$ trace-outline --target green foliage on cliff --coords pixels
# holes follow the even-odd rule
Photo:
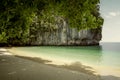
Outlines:
[[[41,31],[54,31],[57,27],[57,25],[63,22],[64,22],[68,23],[69,27],[73,27],[78,29],[79,30],[84,29],[88,29],[101,27],[102,23],[103,25],[103,20],[100,15],[99,10],[99,0],[60,0],[1,0],[0,5],[0,43],[15,44],[23,44],[29,42],[29,37],[31,36],[30,31],[34,31],[34,32],[39,29]]]
[[[99,14],[99,10],[98,3],[99,5],[99,0],[66,0],[66,2],[65,7],[67,4],[68,8],[66,8],[67,15],[66,15],[69,20],[69,24],[70,23],[72,27],[77,27],[79,29],[83,29],[96,28],[101,26],[103,22],[103,20],[100,16]]]
[[[39,17],[40,21],[44,21],[47,23],[45,24],[44,22],[45,25],[50,24],[48,25],[52,24],[51,26],[53,26],[54,24],[54,28],[55,27],[55,23],[60,22],[58,21],[63,20],[67,22],[68,22],[69,26],[71,27],[78,28],[78,30],[85,29],[89,29],[94,28],[101,27],[102,23],[103,25],[103,20],[100,15],[99,10],[99,0],[91,0],[93,1],[89,0],[59,0],[61,1],[57,0],[48,0],[47,3],[48,5],[45,6],[45,10],[44,8],[41,13],[43,15]],[[50,26],[48,27],[50,28]]]
[[[32,22],[32,20],[35,14],[36,13],[34,13],[37,9],[35,4],[38,3],[34,1],[33,3],[32,0],[1,0],[0,5],[0,42],[3,43],[3,42],[6,43],[13,44],[20,43],[18,44],[27,43],[25,42],[29,39],[27,38],[29,34],[29,29]]]

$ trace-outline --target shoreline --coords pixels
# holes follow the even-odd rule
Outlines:
[[[12,49],[7,50],[15,56],[21,58],[26,59],[40,63],[41,63],[52,66],[63,68],[75,71],[80,72],[86,73],[87,74],[99,76],[99,75],[93,68],[88,65],[84,65],[79,62],[74,62],[70,63],[72,62],[68,63],[62,61],[56,60],[49,59],[51,58],[48,59],[45,57],[46,58],[42,57],[43,58],[35,56],[25,55],[19,54],[21,53],[25,53],[21,51],[19,51],[17,52],[14,48]]]
[[[29,60],[36,63],[36,62],[42,64],[40,63],[50,66],[57,68],[55,67],[63,69],[71,70],[76,73],[76,72],[81,73],[83,73],[89,75],[100,77],[101,76],[101,78],[104,78],[99,80],[120,80],[120,78],[118,77],[113,76],[109,75],[101,75],[96,74],[95,75],[96,71],[94,68],[90,67],[89,68],[89,64],[88,66],[83,65],[80,63],[66,64],[62,65],[64,64],[60,65],[55,64],[57,65],[54,64],[56,63],[52,64],[54,63],[51,64],[52,61],[47,59],[42,58],[42,59],[38,57],[29,56],[27,55],[25,56],[21,54],[20,56],[15,50],[15,48],[9,48],[11,49],[7,49],[7,51],[16,57],[21,58],[27,60]]]
[[[94,71],[94,74],[97,75],[106,76],[111,75],[115,76],[120,77],[120,73],[117,67],[118,72],[117,70],[116,72],[116,66],[114,70],[114,67],[101,65],[95,65],[87,63],[83,63],[76,61],[72,61],[68,60],[70,61],[60,58],[55,57],[57,58],[50,57],[42,54],[39,54],[38,56],[38,54],[31,52],[30,53],[26,51],[22,51],[17,49],[13,47],[14,48],[9,49],[9,50],[12,54],[21,56],[35,58],[39,58],[43,60],[47,60],[50,61],[45,64],[57,65],[55,66],[67,65],[71,65],[75,63],[78,63],[84,66],[88,66],[90,68],[86,68],[89,70]]]

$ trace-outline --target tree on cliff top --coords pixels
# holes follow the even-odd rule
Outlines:
[[[47,26],[46,30],[47,29],[49,29],[54,28],[55,22],[56,17],[52,17],[53,15],[56,16],[60,16],[66,20],[68,21],[68,23],[70,26],[71,27],[77,28],[79,30],[84,29],[88,29],[101,27],[102,23],[103,25],[103,20],[100,15],[99,12],[99,0],[61,0],[1,0],[0,5],[0,43],[15,44],[22,44],[26,43],[29,39],[29,31],[31,27],[29,26],[34,22],[34,18],[37,17],[38,17],[39,21],[43,21],[43,24],[47,25],[51,24],[53,26]]]

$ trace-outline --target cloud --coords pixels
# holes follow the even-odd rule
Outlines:
[[[120,16],[120,12],[118,11],[114,12],[109,12],[105,14],[104,13],[104,17],[108,18],[112,18],[115,17]]]
[[[119,16],[120,14],[120,12],[109,12],[109,15],[115,17],[115,16]]]
[[[111,16],[107,15],[103,15],[107,18],[111,18]]]

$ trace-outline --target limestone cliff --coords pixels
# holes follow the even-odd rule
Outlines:
[[[77,28],[73,28],[69,27],[69,26],[64,20],[63,22],[59,24],[59,22],[57,25],[55,29],[56,30],[48,30],[46,31],[40,28],[36,29],[37,30],[31,29],[30,34],[31,36],[29,42],[30,45],[98,45],[100,40],[101,40],[102,35],[101,34],[102,28],[100,27],[96,29],[81,30],[79,31],[78,32]]]

